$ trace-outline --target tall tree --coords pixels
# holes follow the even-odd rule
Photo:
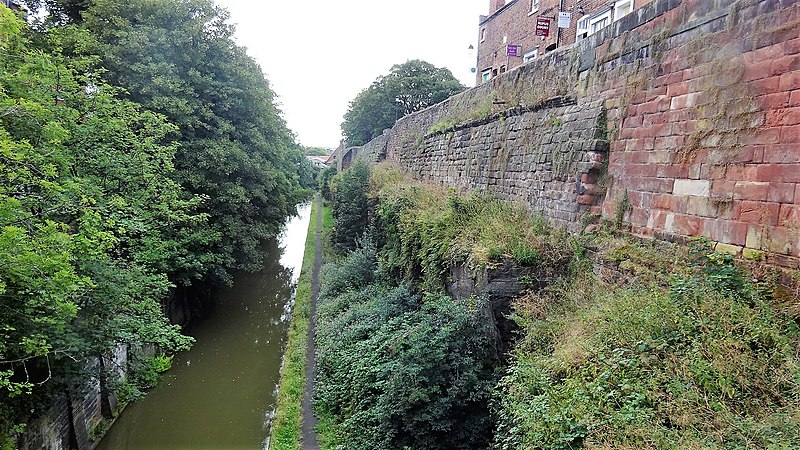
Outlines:
[[[466,89],[447,68],[438,68],[427,62],[419,60],[413,60],[394,66],[388,75],[378,77],[373,84],[361,92],[350,104],[341,127],[349,145],[362,145],[392,126],[399,118],[440,102]]]
[[[205,215],[196,213],[201,198],[186,194],[171,177],[175,148],[168,136],[176,130],[163,117],[115,96],[117,90],[96,76],[86,76],[87,60],[61,57],[55,34],[49,51],[31,46],[26,25],[0,4],[0,100],[0,447],[30,408],[23,405],[74,368],[87,356],[99,356],[121,344],[153,344],[167,351],[184,348],[192,341],[164,318],[160,302],[171,287],[166,268],[175,266],[190,269],[201,264],[189,250],[205,241]]]
[[[209,216],[209,231],[217,235],[206,248],[214,278],[226,280],[231,269],[258,269],[260,262],[259,242],[277,233],[285,217],[294,213],[296,204],[310,193],[302,187],[299,171],[308,163],[275,105],[273,93],[259,66],[233,40],[234,27],[227,23],[228,13],[208,0],[132,0],[128,1],[96,0],[82,12],[82,29],[90,33],[96,43],[87,50],[99,55],[110,81],[126,89],[130,99],[164,115],[178,126],[179,145],[176,156],[176,178],[189,192],[206,198],[202,211]]]

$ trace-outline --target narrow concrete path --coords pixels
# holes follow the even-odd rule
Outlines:
[[[315,330],[317,305],[320,288],[319,274],[322,263],[322,218],[323,208],[321,195],[317,194],[315,201],[317,208],[317,218],[315,239],[314,264],[312,275],[312,285],[311,308],[309,320],[306,374],[306,382],[302,405],[303,420],[302,429],[302,450],[320,450],[315,429],[317,421],[312,408],[313,385],[315,370]]]

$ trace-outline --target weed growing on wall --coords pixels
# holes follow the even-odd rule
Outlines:
[[[387,276],[408,280],[420,279],[427,290],[442,289],[447,269],[453,265],[466,264],[474,268],[495,264],[504,259],[511,259],[523,265],[534,266],[543,274],[557,272],[569,261],[577,242],[565,232],[552,229],[542,219],[532,216],[522,207],[504,202],[487,195],[477,193],[467,196],[413,181],[401,175],[393,167],[384,165],[374,168],[372,191],[379,201],[375,213],[376,228],[384,231],[379,270]]]

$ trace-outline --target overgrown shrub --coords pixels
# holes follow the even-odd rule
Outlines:
[[[375,223],[381,248],[380,271],[383,277],[410,280],[421,280],[424,289],[439,290],[443,287],[447,269],[452,266],[463,264],[474,267],[488,266],[508,258],[522,265],[535,267],[544,275],[560,272],[567,266],[579,244],[577,240],[564,231],[553,229],[542,220],[529,214],[524,207],[505,202],[482,193],[474,193],[468,196],[416,182],[401,175],[391,166],[380,166],[373,170],[371,193],[379,199],[375,212]]]
[[[491,429],[488,400],[493,382],[492,357],[495,346],[489,328],[492,324],[481,315],[482,302],[460,303],[444,296],[429,296],[417,307],[418,298],[406,287],[391,288],[374,284],[360,290],[350,291],[324,301],[320,310],[318,347],[317,406],[323,417],[333,417],[342,445],[353,449],[456,448],[471,449],[487,447]]]
[[[336,166],[331,166],[326,168],[318,173],[317,182],[321,194],[325,200],[330,201],[332,200],[332,195],[330,185],[330,180],[338,174]]]
[[[550,297],[518,305],[525,338],[518,344],[515,360],[502,380],[495,443],[499,449],[640,448],[794,448],[800,440],[800,422],[796,413],[800,394],[800,331],[796,322],[784,312],[777,309],[763,289],[747,280],[727,255],[710,254],[702,265],[675,275],[669,289],[637,280],[618,288],[599,287],[589,274],[574,280],[570,287],[552,290]],[[537,306],[548,302],[561,303],[561,312],[553,308],[543,316]],[[571,297],[583,297],[574,303],[562,299]]]
[[[370,170],[369,166],[363,161],[357,161],[348,170],[334,176],[330,183],[333,199],[333,212],[335,227],[333,235],[334,243],[340,251],[347,251],[355,249],[358,241],[362,236],[368,224],[367,193],[369,184]]]

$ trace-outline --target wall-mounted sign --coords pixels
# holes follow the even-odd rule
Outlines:
[[[543,37],[549,36],[550,22],[552,21],[548,18],[543,18],[539,17],[541,18],[537,18],[535,34],[537,36],[545,36]]]
[[[507,56],[512,57],[516,57],[520,56],[521,51],[521,47],[520,46],[512,45],[508,45],[507,48]]]
[[[559,12],[558,21],[558,28],[569,28],[571,23],[571,12]]]

